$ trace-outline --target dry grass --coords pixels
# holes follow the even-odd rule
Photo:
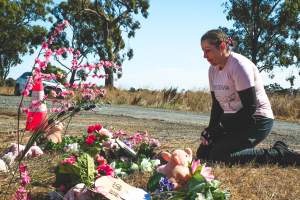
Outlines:
[[[210,95],[208,91],[184,91],[178,92],[177,89],[171,88],[158,91],[142,90],[128,91],[126,90],[110,89],[107,93],[105,100],[106,101],[113,104],[122,104],[144,106],[149,107],[162,108],[185,111],[200,112],[209,112],[211,107],[211,99]],[[300,122],[300,96],[286,95],[269,95],[270,101],[272,105],[272,108],[277,119],[287,120],[292,121]]]
[[[213,168],[216,178],[222,182],[222,188],[230,191],[232,196],[231,200],[241,200],[245,199],[250,200],[295,200],[299,199],[300,193],[300,184],[299,180],[300,174],[300,168],[292,167],[284,168],[273,165],[259,166],[255,166],[251,164],[243,166],[239,165],[230,167],[220,164],[213,164]],[[72,121],[68,134],[75,135],[80,135],[83,131],[74,125],[80,125],[84,130],[85,124],[92,124],[97,121],[106,126],[112,126],[117,129],[121,128],[129,133],[138,130],[146,130],[155,137],[160,138],[162,145],[161,150],[171,150],[177,148],[191,147],[195,153],[198,143],[190,136],[190,132],[197,132],[201,127],[188,125],[169,123],[164,121],[139,119],[117,116],[108,116],[104,115],[84,116],[76,116]],[[46,153],[43,157],[26,160],[24,164],[27,164],[32,181],[30,187],[33,200],[46,200],[47,193],[54,190],[52,184],[55,178],[53,171],[54,167],[61,158],[61,154],[50,153]],[[16,115],[11,113],[5,114],[0,115],[0,122],[2,122],[0,134],[0,152],[3,152],[10,144],[16,140],[16,136],[13,125],[16,121]],[[18,178],[14,179],[13,183],[10,187],[6,187],[12,175],[0,174],[0,199],[10,199],[18,186]],[[128,184],[144,189],[151,174],[146,174],[136,173],[124,179]],[[21,124],[24,124],[25,119],[23,115],[21,119]],[[3,129],[3,123],[5,123],[5,129]],[[187,133],[184,135],[180,133]]]
[[[157,91],[156,90],[152,91],[151,90],[143,89],[132,91],[113,89],[109,89],[106,96],[105,101],[106,101],[112,104],[122,104],[143,106],[150,107],[172,109],[177,110],[199,112],[209,112],[209,110],[211,105],[209,92],[205,91],[198,91],[194,92],[190,91],[183,92],[178,92],[176,88],[171,88],[169,89],[165,89]]]
[[[271,101],[273,111],[276,117],[279,118],[283,119],[292,120],[300,122],[300,96],[282,95],[270,95],[270,103]]]
[[[14,89],[15,91],[14,87],[10,87],[5,86],[1,87],[0,88],[0,94],[3,95],[13,95],[14,93]]]
[[[257,167],[250,164],[245,166],[234,166],[232,167],[216,164],[213,167],[215,177],[222,182],[222,189],[230,190],[231,196],[231,200],[239,200],[243,199],[252,200],[295,200],[299,199],[300,193],[300,184],[299,180],[300,174],[300,169],[291,167],[287,168],[283,168],[276,166],[265,166]],[[54,172],[54,167],[60,158],[60,155],[54,154],[46,154],[45,156],[26,161],[32,181],[30,188],[33,200],[47,199],[47,193],[53,191],[54,189],[51,185],[55,179]],[[10,199],[18,186],[18,179],[14,179],[13,184],[8,189],[7,184],[11,177],[12,176],[0,175],[1,180],[0,187],[1,192],[0,195],[0,199]],[[134,186],[145,189],[150,175],[149,173],[136,173],[124,179],[125,182]]]

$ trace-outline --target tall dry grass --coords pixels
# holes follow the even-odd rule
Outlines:
[[[294,96],[296,95],[282,95],[272,94],[274,95],[269,95],[269,96],[273,111],[276,117],[280,119],[291,120],[300,122],[300,95]]]
[[[142,89],[136,90],[129,90],[109,89],[106,96],[105,101],[112,104],[120,104],[135,105],[149,107],[162,108],[178,110],[186,111],[201,112],[209,112],[211,107],[210,94],[206,91],[184,91],[178,92],[176,88],[169,88],[171,89],[155,90]]]
[[[106,101],[112,104],[120,104],[135,105],[149,107],[172,109],[176,110],[198,112],[209,112],[211,107],[211,98],[209,92],[204,90],[202,91],[179,91],[175,88],[171,88],[155,91],[145,89],[133,90],[126,91],[128,90],[110,89],[108,91],[105,100]],[[269,94],[270,101],[272,105],[272,108],[276,118],[279,119],[300,122],[300,95],[287,95]]]
[[[0,94],[3,95],[13,95],[14,93],[14,87],[11,87],[4,86],[0,87]]]
[[[115,104],[134,105],[148,107],[169,109],[185,111],[198,112],[210,112],[211,104],[211,99],[209,91],[178,91],[177,88],[172,88],[160,90],[137,89],[125,90],[112,88],[107,90],[107,94],[104,100],[107,103]],[[300,94],[296,95],[268,94],[272,107],[274,113],[276,118],[279,119],[300,122]],[[0,94],[5,95],[14,95],[14,87],[0,87]]]

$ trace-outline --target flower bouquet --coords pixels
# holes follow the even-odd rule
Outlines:
[[[155,149],[159,145],[158,141],[152,138],[146,133],[136,133],[132,135],[129,135],[122,131],[115,131],[106,129],[100,124],[88,126],[87,133],[84,133],[82,137],[66,136],[61,144],[51,144],[51,141],[47,145],[49,150],[55,150],[64,151],[63,160],[58,165],[55,172],[56,174],[56,179],[54,186],[58,188],[64,192],[79,183],[84,183],[87,187],[92,188],[95,180],[102,176],[122,176],[127,175],[135,171],[145,171],[152,172],[156,166],[160,164],[159,160],[152,160]],[[128,153],[129,149],[131,153]]]
[[[200,160],[194,160],[189,166],[190,173],[190,177],[184,186],[176,189],[172,181],[163,174],[156,172],[153,175],[149,180],[147,187],[150,192],[152,192],[152,198],[158,200],[166,199],[179,200],[226,200],[230,198],[230,193],[226,191],[222,191],[219,187],[220,186],[220,182],[214,179],[212,172],[212,168],[206,166],[206,164],[200,164]]]

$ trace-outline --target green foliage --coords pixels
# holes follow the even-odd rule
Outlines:
[[[57,79],[56,80],[61,83],[64,84],[68,81],[66,79],[67,75],[66,71],[65,71],[62,69],[50,64],[51,63],[49,63],[46,68],[43,72],[43,73],[50,74],[51,74],[51,73],[56,75]]]
[[[71,181],[73,185],[71,185],[71,187],[73,186],[77,183],[84,183],[86,186],[91,187],[94,182],[96,172],[95,170],[95,166],[93,158],[88,154],[86,153],[81,153],[81,155],[77,158],[77,162],[74,164],[60,164],[58,167],[56,174],[59,178],[60,176],[64,177],[68,177]],[[62,180],[62,184],[66,182]],[[55,181],[58,183],[59,181],[60,180]]]
[[[81,181],[87,186],[90,187],[93,185],[95,177],[96,172],[95,170],[95,166],[93,158],[87,153],[84,153],[79,156],[76,164],[80,170],[79,176]]]
[[[175,200],[173,199],[184,200],[203,200],[201,199],[210,200],[228,200],[230,197],[230,193],[227,191],[223,191],[219,189],[221,183],[217,180],[206,180],[205,176],[202,175],[201,172],[205,164],[203,165],[198,165],[190,180],[188,180],[187,185],[183,187],[178,190],[168,190],[170,191],[163,190],[164,185],[170,184],[164,179],[161,183],[162,177],[167,178],[162,175],[156,172],[148,181],[147,189],[152,192],[154,192],[154,198],[159,200],[164,199]],[[156,191],[159,190],[159,192]]]
[[[142,158],[153,158],[155,155],[155,151],[154,153],[155,147],[148,144],[149,143],[142,142],[138,148],[137,153],[138,157],[139,155],[139,160],[142,160]]]
[[[16,85],[16,80],[12,79],[14,78],[9,78],[7,79],[6,79],[4,84],[6,85],[4,86],[13,87]]]
[[[76,50],[80,50],[82,57],[86,57],[89,54],[102,60],[109,60],[121,64],[126,58],[131,59],[133,55],[133,50],[129,49],[125,50],[124,33],[127,33],[127,38],[134,37],[136,30],[140,28],[140,22],[134,18],[137,15],[141,15],[147,19],[148,14],[149,4],[148,0],[133,0],[129,1],[125,0],[120,1],[116,0],[109,1],[105,0],[95,1],[88,0],[83,2],[79,0],[69,0],[66,2],[62,2],[53,9],[52,13],[59,22],[63,20],[68,20],[72,28],[73,34],[72,41],[65,38],[56,42],[64,45],[62,46],[71,46]],[[119,73],[116,71],[108,70],[105,71],[109,78],[105,80],[105,86],[113,86],[113,73]],[[77,72],[72,72],[74,77]],[[57,48],[54,43],[53,48]],[[74,80],[73,78],[70,82]]]
[[[290,66],[295,66],[300,68],[299,60],[300,58],[299,23],[300,1],[286,0],[229,0],[224,4],[227,15],[227,20],[232,20],[234,29],[229,30],[225,28],[223,28],[237,43],[236,50],[248,57],[257,65],[260,71],[272,71],[273,68],[280,67],[287,68]]]
[[[45,145],[44,149],[50,151],[58,151],[63,152],[63,148],[69,144],[78,143],[83,143],[82,138],[74,136],[66,136],[62,138],[62,142],[60,143],[53,143],[52,141],[48,141]]]
[[[164,175],[160,173],[156,172],[149,178],[149,180],[147,184],[147,190],[151,192],[154,192],[158,187],[159,189],[159,182]]]
[[[53,1],[49,0],[25,0],[21,1],[13,0],[0,0],[0,68],[0,82],[3,82],[7,77],[11,67],[15,66],[21,63],[21,56],[27,53],[33,53],[35,47],[41,43],[43,37],[46,33],[46,29],[39,25],[33,25],[33,22],[40,20],[44,20],[47,14],[47,10],[46,6]]]

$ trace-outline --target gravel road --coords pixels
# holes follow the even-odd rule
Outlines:
[[[70,127],[70,131],[79,132],[84,131],[87,125],[101,121],[102,123],[115,128],[121,129],[125,127],[131,131],[142,130],[146,130],[155,135],[161,139],[169,139],[171,135],[177,139],[179,138],[191,141],[187,143],[195,143],[195,142],[199,136],[200,131],[205,127],[209,119],[209,114],[174,111],[161,109],[145,108],[136,106],[114,105],[106,105],[101,107],[97,107],[94,111],[88,112],[82,112],[71,121]],[[281,121],[276,120],[271,134],[264,142],[265,145],[270,145],[277,140],[282,140],[288,143],[292,147],[298,150],[300,149],[300,124]],[[0,96],[0,117],[0,125],[1,131],[12,127],[15,119],[5,117],[4,113],[15,113],[21,97],[11,96]],[[31,98],[26,98],[23,104],[27,105]],[[179,145],[181,140],[177,140]]]

